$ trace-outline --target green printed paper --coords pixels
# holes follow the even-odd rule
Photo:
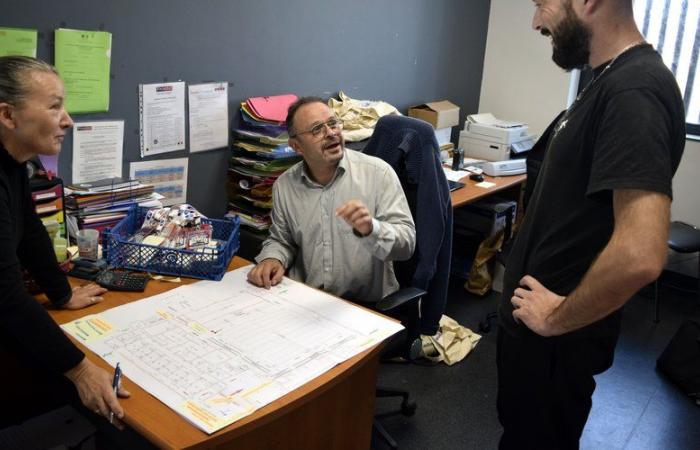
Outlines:
[[[69,113],[107,112],[109,108],[109,84],[112,36],[109,32],[57,29],[55,33],[55,65],[65,85],[66,98],[65,105]]]
[[[23,56],[36,57],[37,47],[37,30],[13,28],[6,28],[0,27],[0,56],[18,55]]]

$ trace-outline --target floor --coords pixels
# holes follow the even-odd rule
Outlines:
[[[682,394],[655,370],[656,360],[683,321],[688,317],[700,321],[700,301],[695,293],[697,281],[684,275],[664,274],[661,290],[661,323],[653,324],[652,289],[646,289],[629,301],[625,311],[622,331],[613,367],[598,377],[592,410],[581,441],[581,448],[601,450],[638,449],[700,449],[700,408]],[[416,416],[407,418],[397,414],[379,419],[403,450],[496,449],[501,431],[495,408],[496,382],[495,354],[496,332],[484,335],[477,347],[465,360],[451,367],[441,365],[432,367],[401,364],[382,364],[380,371],[380,384],[408,389],[418,405]],[[495,309],[499,297],[495,292],[482,299],[469,295],[457,280],[452,280],[447,314],[474,331],[486,313]],[[377,412],[384,413],[396,407],[396,400],[378,399]],[[373,449],[378,450],[388,448],[382,442],[374,442]]]

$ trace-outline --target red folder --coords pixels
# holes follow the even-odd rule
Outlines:
[[[293,94],[283,94],[281,95],[250,98],[246,101],[256,115],[264,119],[282,123],[286,120],[288,107],[297,100],[297,96]]]

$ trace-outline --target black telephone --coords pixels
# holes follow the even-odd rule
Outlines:
[[[98,274],[106,268],[106,262],[102,260],[93,261],[82,258],[76,258],[72,260],[73,266],[67,273],[68,276],[92,281],[96,278]]]

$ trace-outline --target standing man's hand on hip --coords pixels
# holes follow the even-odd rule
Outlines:
[[[566,298],[556,294],[545,287],[537,280],[531,276],[527,275],[520,280],[520,287],[515,290],[511,302],[515,308],[512,314],[516,321],[521,322],[536,333],[542,336],[553,336],[561,334],[563,330],[558,330],[552,320],[552,316],[554,312]]]

